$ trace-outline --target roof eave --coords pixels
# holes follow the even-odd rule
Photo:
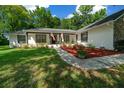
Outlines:
[[[102,24],[95,26],[94,26],[90,28],[78,31],[78,32],[82,33],[87,32],[87,31],[98,27],[109,23],[113,23],[114,20],[112,20],[107,22],[106,22]]]

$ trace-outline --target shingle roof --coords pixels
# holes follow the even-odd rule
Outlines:
[[[48,32],[51,33],[49,32],[58,33],[76,33],[76,31],[75,30],[65,29],[60,29],[48,28],[37,28],[33,29],[25,30],[27,32]]]
[[[81,29],[78,30],[85,30],[89,28],[91,28],[98,25],[111,21],[112,21],[116,19],[123,14],[124,14],[124,9],[122,9],[122,10],[111,15],[104,18],[105,19],[99,20]]]
[[[76,31],[75,30],[65,29],[61,29],[47,28],[33,28],[35,29],[30,29],[24,30],[13,32],[11,33],[22,34],[23,34],[27,32],[40,32],[53,33],[76,33]]]

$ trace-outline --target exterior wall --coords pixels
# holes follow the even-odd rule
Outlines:
[[[61,37],[59,33],[57,36],[57,43],[61,43]]]
[[[9,34],[9,44],[10,48],[17,47],[21,46],[20,45],[17,40],[17,35],[15,34]]]
[[[118,47],[120,45],[116,44],[115,43],[120,40],[124,40],[124,14],[120,17],[114,22],[114,47]]]
[[[76,43],[76,35],[69,35],[70,44],[71,43]]]
[[[9,40],[10,44],[10,47],[20,47],[27,44],[30,46],[28,47],[36,47],[42,43],[37,43],[36,40],[36,33],[29,33],[31,32],[23,34],[23,36],[24,34],[26,38],[26,42],[27,43],[23,44],[18,43],[17,36],[17,34],[10,34]],[[77,42],[76,38],[76,34],[69,34],[69,43],[76,43]],[[50,41],[51,37],[50,39],[50,33],[46,33],[48,34],[44,33],[46,34],[46,42],[47,44],[51,44],[51,39]],[[62,37],[64,37],[60,35],[62,34],[57,34],[57,41],[58,43],[56,44],[60,43],[61,45],[62,41]]]
[[[90,43],[96,46],[97,48],[104,47],[107,49],[113,49],[113,23],[108,23],[110,24],[105,24],[90,30],[88,30],[88,43]]]
[[[62,39],[63,37],[63,42],[66,43],[72,44],[71,43],[73,44],[77,42],[76,38],[76,34],[68,34],[70,33],[66,34],[68,33],[64,34],[63,35],[61,38]]]
[[[36,42],[36,33],[28,33],[28,45],[31,47],[38,47],[36,46],[40,44]],[[49,44],[50,44],[50,35],[48,34],[46,34],[46,43]],[[44,33],[43,32],[43,34],[44,34]]]
[[[48,34],[46,34],[46,38],[47,44],[50,44],[50,35]]]
[[[78,36],[77,39],[77,43],[80,44],[81,42],[81,33],[78,33],[77,36]]]
[[[28,43],[30,47],[36,47],[36,37],[35,33],[28,33]]]

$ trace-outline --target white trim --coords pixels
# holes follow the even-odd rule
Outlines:
[[[88,29],[86,29],[82,31],[79,32],[83,33],[89,30],[96,28],[100,26],[102,26],[106,24],[113,23],[113,21],[110,21],[106,22],[102,24],[95,26],[92,27]]]
[[[105,17],[94,22],[78,30],[79,31],[85,30],[86,28],[98,22],[99,22],[108,17],[107,15],[106,17]]]
[[[109,16],[107,16],[104,18],[99,20],[88,25],[76,31],[80,31],[79,32],[87,30],[86,28],[94,24],[103,20]],[[124,13],[122,14],[114,20],[111,20],[107,22],[115,21],[124,15]],[[103,23],[99,25],[105,24]],[[99,26],[98,24],[96,27]],[[95,26],[91,27],[92,28]],[[105,23],[107,23],[106,21]],[[113,14],[112,13],[112,15],[113,15]],[[111,15],[110,14],[110,16],[111,16]]]
[[[21,34],[25,34],[27,32],[40,32],[53,33],[76,33],[77,31],[76,30],[64,29],[59,29],[45,28],[36,28],[34,29],[30,29],[17,31],[15,32],[10,32],[12,33]]]

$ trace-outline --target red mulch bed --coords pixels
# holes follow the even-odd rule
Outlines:
[[[96,48],[95,49],[89,48],[86,48],[82,49],[82,50],[87,52],[88,56],[87,54],[87,58],[99,57],[111,55],[120,54],[122,53],[120,52],[109,50]],[[71,48],[66,46],[61,46],[62,49],[75,56],[77,56],[77,50],[75,48]]]

